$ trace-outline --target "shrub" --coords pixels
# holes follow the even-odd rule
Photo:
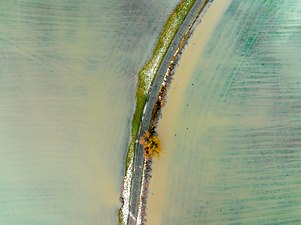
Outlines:
[[[151,158],[149,157],[159,156],[159,155],[161,151],[160,141],[158,135],[154,134],[152,134],[148,131],[146,131],[142,137],[141,137],[139,142],[143,147],[145,155],[145,158]]]

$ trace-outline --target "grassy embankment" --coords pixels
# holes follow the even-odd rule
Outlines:
[[[154,50],[151,58],[142,68],[139,72],[138,83],[136,94],[136,107],[132,122],[132,127],[131,140],[128,151],[126,159],[126,169],[133,159],[134,153],[135,140],[137,139],[138,132],[143,111],[152,82],[167,51],[179,27],[195,1],[196,0],[182,0],[168,18],[167,22],[166,22],[160,35]]]

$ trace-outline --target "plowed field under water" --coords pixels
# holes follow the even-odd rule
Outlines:
[[[120,204],[119,200],[125,163],[125,157],[131,132],[131,120],[135,102],[135,89],[139,70],[152,54],[152,49],[169,14],[177,4],[178,0],[99,0],[72,1],[62,0],[0,0],[0,225],[104,225],[117,224]]]
[[[301,2],[297,0],[246,1],[232,0],[225,11],[212,15],[219,18],[217,23],[209,25],[206,29],[213,29],[207,38],[205,29],[196,30],[188,44],[176,69],[173,81],[167,95],[167,103],[163,110],[158,129],[162,141],[163,155],[153,163],[153,176],[151,181],[147,216],[149,224],[175,225],[210,224],[232,225],[247,224],[253,225],[264,224],[282,225],[293,224],[301,224],[301,72]],[[223,0],[216,0],[207,13],[222,4]],[[200,41],[206,41],[205,45],[200,45]]]

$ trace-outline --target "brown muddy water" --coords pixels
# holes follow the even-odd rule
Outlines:
[[[120,192],[124,170],[126,149],[130,137],[131,119],[134,107],[137,72],[150,55],[160,31],[168,15],[179,1],[174,0],[112,1],[101,0],[73,1],[17,0],[13,1],[0,1],[0,188],[0,225],[63,225],[102,225],[117,224]]]
[[[163,116],[158,125],[158,131],[162,144],[163,152],[159,160],[154,160],[153,167],[152,177],[149,190],[150,190],[147,207],[147,224],[157,225],[162,224],[162,218],[165,213],[165,205],[167,200],[169,176],[168,173],[169,166],[172,162],[170,160],[169,146],[172,146],[173,140],[172,136],[170,134],[174,133],[174,126],[178,123],[176,111],[179,111],[183,105],[183,96],[188,84],[189,78],[197,64],[199,56],[207,44],[211,35],[231,1],[217,1],[219,0],[213,2],[207,10],[188,41],[188,44],[182,54],[179,64],[180,64],[176,69],[171,86],[168,90],[167,95],[167,102],[162,111]]]
[[[176,69],[171,86],[167,94],[167,103],[162,111],[162,117],[158,125],[158,132],[162,142],[163,152],[161,158],[153,161],[153,171],[147,208],[147,224],[156,225],[225,224],[229,225],[240,224],[301,224],[301,138],[301,73],[301,29],[300,2],[292,0],[284,1],[242,1],[234,0],[228,1],[216,0],[210,7],[189,41]]]

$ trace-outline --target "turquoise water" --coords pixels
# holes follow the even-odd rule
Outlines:
[[[7,225],[72,225],[117,224],[117,213],[120,205],[119,199],[125,161],[125,155],[130,132],[130,122],[135,100],[135,88],[137,77],[137,72],[149,56],[168,14],[176,4],[177,0],[163,1],[156,0],[146,1],[101,1],[87,0],[83,1],[5,0],[0,2],[0,188],[0,225]]]
[[[301,87],[301,2],[296,0],[244,1],[234,0],[224,15],[204,51],[200,52],[198,62],[190,78],[180,107],[173,110],[176,123],[171,124],[173,131],[163,135],[173,141],[169,142],[162,141],[168,164],[165,172],[168,180],[165,189],[166,194],[163,209],[161,224],[222,224],[233,225],[248,224],[252,225],[265,224],[274,225],[301,224]],[[168,118],[163,109],[162,116]]]

